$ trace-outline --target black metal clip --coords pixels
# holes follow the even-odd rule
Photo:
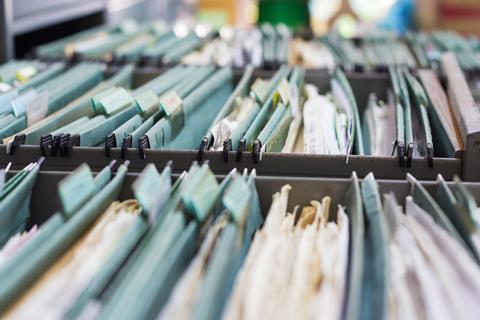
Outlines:
[[[406,152],[407,160],[407,168],[410,168],[412,163],[414,149],[413,147],[413,143],[410,143],[407,148]]]
[[[261,141],[257,139],[257,140],[254,141],[253,146],[253,152],[252,150],[253,157],[253,161],[256,165],[257,164],[261,161],[262,143]]]
[[[433,168],[434,166],[433,160],[434,154],[433,145],[431,143],[427,143],[427,159],[429,167],[429,168]]]
[[[122,159],[126,159],[127,157],[128,149],[132,147],[133,145],[133,138],[131,134],[130,134],[125,137],[122,143],[121,153],[121,157]]]
[[[52,148],[53,144],[53,138],[51,134],[45,134],[47,135],[42,135],[40,138],[40,150],[43,157],[46,157],[50,148]]]
[[[113,148],[117,147],[116,138],[115,134],[113,133],[109,133],[111,134],[108,134],[105,140],[105,153],[107,158],[109,158],[111,154],[111,148]]]
[[[60,134],[58,134],[53,137],[53,141],[51,150],[51,154],[52,156],[56,156],[59,151],[60,151],[60,147],[64,134],[62,133]]]
[[[71,134],[67,134],[63,135],[61,140],[60,143],[60,155],[63,157],[69,157],[72,155],[74,146],[80,146],[80,136],[79,134],[69,135]]]
[[[236,161],[239,162],[241,161],[242,157],[242,153],[246,150],[246,146],[247,142],[245,138],[242,138],[239,142],[238,144],[237,153]]]
[[[395,140],[395,145],[397,150],[398,160],[399,158],[399,163],[400,167],[404,167],[406,166],[405,155],[405,148],[404,143],[397,140],[396,142]]]
[[[233,146],[231,138],[228,138],[223,141],[223,158],[225,162],[228,162],[229,158],[229,151],[230,153],[233,149]]]
[[[26,139],[26,135],[24,134],[19,134],[14,137],[13,141],[9,144],[9,148],[7,148],[7,153],[10,155],[14,155],[14,154],[16,150],[19,146],[24,144]]]
[[[139,138],[139,143],[138,147],[139,155],[141,160],[146,160],[146,149],[150,149],[150,145],[149,140],[147,135],[143,135],[143,136]]]

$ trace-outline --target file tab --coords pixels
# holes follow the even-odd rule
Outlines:
[[[123,88],[117,88],[107,96],[103,97],[99,102],[100,107],[106,115],[111,115],[129,106],[134,103],[134,99],[129,92]]]
[[[175,91],[171,90],[160,97],[160,106],[161,108],[164,112],[167,117],[174,115],[172,114],[177,114],[181,112],[183,104],[183,100],[182,99]]]
[[[220,187],[214,175],[209,169],[207,165],[203,165],[194,175],[191,179],[190,183],[186,186],[182,196],[183,203],[190,213],[195,216],[197,220],[202,221],[205,219],[213,206],[220,192]]]
[[[60,182],[58,188],[60,199],[62,205],[63,213],[66,217],[70,216],[81,207],[84,202],[91,197],[95,190],[95,186],[92,173],[87,164],[83,164],[67,177]]]
[[[244,178],[237,175],[229,185],[222,200],[223,204],[230,212],[234,221],[242,226],[245,224],[250,209],[251,199],[252,194],[250,189]]]
[[[148,116],[158,111],[159,107],[159,99],[158,97],[153,90],[148,90],[144,92],[143,92],[136,97],[135,100],[137,106],[141,114],[145,116]]]

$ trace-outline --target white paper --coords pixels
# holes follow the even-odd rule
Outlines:
[[[39,93],[35,98],[28,103],[26,108],[27,120],[27,126],[30,126],[46,117],[48,112],[49,97],[47,91],[42,91],[44,92]]]

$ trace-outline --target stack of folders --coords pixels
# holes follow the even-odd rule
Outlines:
[[[229,151],[237,151],[237,160],[244,151],[252,151],[256,162],[260,161],[263,152],[275,152],[321,154],[364,154],[360,117],[356,101],[351,86],[342,71],[336,70],[331,80],[331,95],[321,96],[314,85],[304,83],[305,73],[302,69],[283,66],[268,80],[256,79],[250,87],[252,71],[248,67],[243,77],[202,140],[200,149],[221,150],[227,159]]]
[[[399,205],[393,193],[385,194],[382,200],[378,185],[371,173],[361,182],[354,176],[345,198],[345,206],[339,206],[331,217],[330,200],[328,196],[300,209],[297,205],[292,212],[286,211],[290,186],[283,186],[281,193],[275,195],[263,228],[257,232],[244,263],[235,281],[235,285],[223,314],[224,319],[312,319],[320,317],[330,319],[447,319],[451,318],[474,319],[479,309],[477,299],[480,288],[478,209],[472,196],[459,180],[449,187],[440,177],[437,183],[437,191],[433,197],[411,176],[412,194],[405,199],[404,209]]]
[[[186,56],[182,59],[182,63],[191,64],[212,65],[242,67],[249,65],[256,67],[270,68],[277,67],[288,62],[289,56],[290,41],[291,33],[287,26],[283,24],[273,25],[266,23],[257,28],[249,29],[223,27],[219,31],[219,37],[214,39],[198,50]]]
[[[7,179],[9,172],[9,167],[0,170],[0,246],[4,248],[0,257],[0,265],[5,260],[9,253],[15,250],[23,242],[22,238],[29,238],[35,231],[34,229],[20,236],[26,229],[27,223],[30,216],[29,207],[31,193],[39,171],[43,158],[38,161],[30,164]]]
[[[65,63],[54,63],[41,72],[32,76],[30,80],[21,85],[11,89],[5,92],[0,95],[0,109],[1,121],[5,124],[1,127],[0,134],[0,138],[5,138],[35,124],[50,115],[57,111],[73,100],[79,97],[101,81],[103,77],[104,66],[100,64],[83,63],[65,71]]]
[[[341,70],[335,70],[330,82],[330,92],[321,94],[315,85],[304,82],[304,73],[301,69],[282,66],[270,80],[257,79],[253,81],[251,68],[247,68],[242,78],[205,135],[202,139],[200,151],[209,150],[223,151],[227,160],[229,151],[236,151],[238,159],[244,151],[253,151],[254,161],[260,161],[263,152],[273,152],[319,154],[391,156],[396,149],[401,166],[409,166],[413,157],[426,157],[432,166],[433,157],[456,157],[459,150],[463,150],[463,143],[446,95],[436,74],[428,70],[420,70],[417,77],[410,73],[406,68],[394,67],[389,68],[391,86],[385,89],[383,101],[372,92],[366,106],[360,106],[347,78]]]
[[[480,71],[480,40],[476,37],[472,37],[468,38],[456,33],[452,31],[434,31],[430,33],[408,33],[407,38],[419,62],[422,67],[429,67],[438,69],[441,61],[442,52],[453,52],[456,56],[461,68],[466,72],[476,72]]]
[[[95,128],[93,122],[100,123],[99,119],[107,121],[105,116],[98,118],[95,117],[95,113],[92,109],[90,100],[91,96],[113,87],[120,86],[126,88],[130,88],[132,81],[134,66],[125,66],[108,79],[102,81],[103,77],[104,66],[100,64],[82,63],[70,69],[62,75],[43,84],[37,91],[47,92],[47,106],[46,113],[42,113],[38,120],[32,123],[28,122],[28,113],[27,116],[27,123],[13,132],[9,132],[10,136],[4,136],[4,143],[10,146],[15,143],[25,143],[31,145],[40,145],[48,148],[52,143],[45,135],[55,130],[73,122],[77,124],[83,123],[90,128]],[[37,106],[33,111],[40,111]],[[96,119],[89,123],[90,118]],[[46,155],[45,150],[41,151]]]
[[[37,47],[36,54],[41,59],[88,59],[108,61],[113,61],[119,63],[141,62],[149,64],[169,64],[179,62],[183,56],[199,48],[211,35],[210,29],[201,29],[197,32],[191,28],[180,24],[175,28],[161,21],[144,24],[140,24],[132,20],[127,20],[114,27],[97,27],[63,39]]]
[[[310,319],[320,315],[328,319],[428,319],[449,318],[474,319],[479,310],[477,299],[480,292],[480,225],[476,201],[460,180],[447,184],[439,176],[432,195],[410,175],[411,192],[400,206],[394,193],[380,195],[379,186],[371,173],[361,183],[354,173],[342,204],[332,210],[329,194],[302,207],[288,205],[289,184],[275,194],[264,224],[254,174],[232,172],[219,183],[207,166],[194,164],[173,183],[169,165],[160,174],[153,165],[148,165],[132,186],[135,200],[117,201],[128,167],[123,163],[115,171],[114,166],[105,167],[94,178],[87,165],[82,165],[59,184],[58,190],[62,208],[40,225],[10,237],[0,252],[0,313],[4,319],[28,319],[41,317],[51,319]]]
[[[383,153],[388,152],[388,144],[385,137],[395,137],[395,145],[400,162],[409,166],[413,157],[426,157],[432,167],[434,156],[455,158],[458,150],[463,150],[463,143],[459,133],[458,126],[449,106],[449,101],[437,77],[433,71],[425,70],[418,70],[418,78],[412,75],[407,69],[399,67],[389,67],[389,75],[391,83],[391,89],[388,93],[388,102],[386,106],[379,107],[378,101],[371,97],[365,113],[364,123],[371,139],[366,139],[366,146],[370,153],[378,154],[377,150],[383,149]]]
[[[82,165],[59,184],[58,189],[62,209],[40,225],[12,237],[0,253],[0,277],[2,284],[0,291],[0,314],[6,318],[35,318],[39,315],[47,319],[68,318],[137,319],[156,318],[163,309],[173,316],[197,317],[201,319],[219,319],[232,287],[237,273],[248,251],[253,234],[263,221],[255,181],[255,174],[231,172],[220,184],[206,165],[199,166],[195,164],[172,183],[171,170],[168,166],[160,174],[153,165],[148,165],[132,186],[136,200],[116,201],[128,169],[122,163],[115,172],[112,166],[105,167],[94,178],[87,165]],[[181,304],[169,302],[175,297]],[[188,304],[189,308],[177,308]],[[174,289],[179,293],[171,294]]]
[[[396,36],[381,31],[377,31],[370,34],[364,35],[360,38],[354,39],[347,39],[342,37],[336,33],[331,33],[323,37],[322,41],[329,47],[337,62],[337,65],[341,65],[350,70],[386,70],[387,67],[401,65],[409,68],[413,68],[417,67],[417,62],[414,56],[406,42]]]
[[[98,85],[65,107],[13,136],[8,137],[3,141],[7,144],[20,138],[30,145],[40,144],[42,152],[45,156],[49,154],[55,155],[59,152],[67,157],[74,146],[106,146],[108,150],[113,147],[129,148],[134,147],[164,149],[164,148],[197,150],[199,137],[207,130],[213,119],[232,91],[232,71],[228,69],[217,69],[213,67],[178,66],[171,69],[133,91],[129,90],[134,67],[130,65],[120,69],[114,76]]]
[[[338,60],[335,59],[335,56],[327,45],[320,41],[308,41],[297,37],[291,40],[289,52],[289,65],[294,66],[299,66],[306,69],[319,69],[332,71],[335,67]]]
[[[45,63],[35,60],[12,60],[0,66],[0,93],[4,93],[16,89],[19,91],[25,90],[52,76],[61,71],[52,71],[46,72],[49,66]],[[55,67],[51,70],[57,70]]]
[[[122,68],[111,78],[94,86],[87,82],[81,91],[73,85],[63,91],[47,89],[60,82],[55,78],[39,87],[59,95],[55,101],[49,100],[47,112],[31,124],[26,120],[4,135],[4,144],[11,144],[17,141],[40,146],[44,156],[60,154],[69,157],[74,146],[105,147],[108,156],[112,148],[122,148],[122,157],[132,148],[137,148],[144,159],[147,149],[176,150],[200,150],[200,155],[207,150],[223,151],[226,161],[230,151],[236,151],[238,161],[244,152],[252,152],[254,161],[259,162],[264,152],[300,153],[326,155],[360,155],[391,156],[395,150],[402,166],[409,166],[414,157],[425,157],[432,166],[433,157],[456,157],[463,146],[447,97],[435,73],[422,69],[415,76],[404,67],[389,67],[390,84],[381,99],[372,93],[366,106],[358,106],[356,95],[344,73],[338,69],[334,70],[330,83],[330,91],[320,93],[315,85],[305,82],[305,70],[283,66],[269,79],[254,78],[253,66],[248,66],[232,93],[232,71],[228,68],[176,66],[138,88],[130,91],[133,68],[130,64]],[[94,68],[95,74],[101,77],[101,66],[83,63],[69,70],[65,75],[87,68]]]

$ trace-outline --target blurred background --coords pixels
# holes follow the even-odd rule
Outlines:
[[[394,31],[401,34],[410,29],[429,31],[437,28],[453,30],[465,35],[480,34],[480,0],[474,0],[245,0],[41,0],[3,0],[1,8],[0,61],[5,61],[14,57],[22,57],[37,45],[61,38],[98,25],[107,24],[112,25],[120,22],[128,17],[143,21],[162,19],[167,21],[206,22],[216,28],[223,25],[246,26],[266,22],[282,22],[297,30],[303,29],[318,35],[325,33],[333,28],[346,37],[353,37],[357,34],[376,27]]]

